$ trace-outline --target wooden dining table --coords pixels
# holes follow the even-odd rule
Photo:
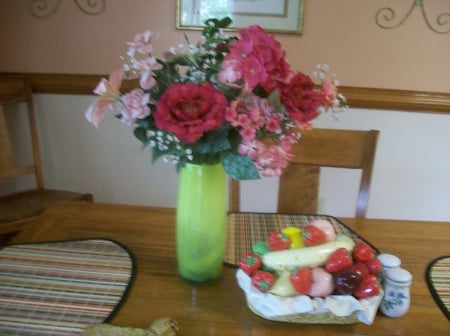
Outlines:
[[[360,324],[303,324],[271,321],[257,316],[247,307],[245,297],[236,280],[236,268],[224,267],[223,275],[217,283],[203,286],[193,286],[182,281],[177,273],[175,242],[175,210],[171,208],[108,204],[79,201],[63,201],[53,206],[13,238],[11,243],[36,242],[91,238],[108,238],[121,242],[135,255],[137,271],[126,301],[109,323],[118,326],[146,328],[158,317],[169,317],[179,323],[179,335],[201,336],[212,335],[218,336],[243,335],[249,336],[282,335],[431,335],[450,335],[450,323],[434,300],[426,284],[425,275],[426,266],[435,258],[450,253],[450,222],[405,220],[340,218],[340,220],[384,253],[392,253],[401,259],[403,267],[413,274],[413,282],[411,288],[411,305],[407,314],[399,318],[390,318],[378,313],[372,325]]]

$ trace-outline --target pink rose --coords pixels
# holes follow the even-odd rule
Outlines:
[[[206,82],[201,84],[192,83],[182,84],[174,84],[168,88],[160,98],[154,116],[156,126],[161,129],[171,132],[180,140],[192,143],[196,141],[206,132],[221,127],[225,120],[227,101],[226,97],[210,83]]]
[[[148,105],[150,98],[150,94],[145,94],[143,90],[139,89],[136,89],[123,96],[122,101],[124,105],[121,116],[121,121],[127,125],[131,125],[135,123],[136,119],[143,119],[150,114],[150,109]]]
[[[322,104],[323,100],[322,95],[314,90],[314,84],[310,77],[300,72],[298,72],[292,77],[288,83],[281,86],[281,100],[285,107],[291,119],[298,124],[306,123],[318,116],[318,107]]]

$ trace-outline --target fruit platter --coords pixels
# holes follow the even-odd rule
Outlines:
[[[353,232],[336,230],[336,223],[326,217],[317,219],[313,217],[299,226],[285,226],[273,231],[266,232],[266,238],[252,243],[251,247],[240,259],[236,276],[238,284],[245,294],[248,307],[257,315],[270,320],[299,323],[323,323],[348,324],[361,322],[369,325],[372,324],[383,296],[383,292],[380,280],[382,266],[377,258],[377,249]]]

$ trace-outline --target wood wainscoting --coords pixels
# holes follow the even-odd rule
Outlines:
[[[375,88],[351,87],[341,86],[340,90],[346,96],[348,105],[354,108],[364,108],[386,110],[414,111],[421,112],[450,114],[450,93],[403,90]],[[0,81],[13,78],[25,78],[31,82],[33,93],[63,94],[93,94],[93,90],[102,77],[107,77],[107,75],[87,74],[54,74],[32,73],[0,73]],[[124,91],[132,88],[132,82],[124,82],[123,87]]]

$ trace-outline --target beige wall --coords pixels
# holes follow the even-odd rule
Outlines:
[[[374,13],[383,6],[393,5],[401,16],[410,1],[366,0],[305,0],[304,35],[278,35],[294,68],[308,72],[318,63],[328,63],[337,73],[343,85],[443,92],[450,92],[450,34],[443,35],[430,32],[417,9],[410,18],[397,30],[382,30],[374,24]],[[109,115],[98,129],[85,121],[84,112],[92,100],[92,96],[37,94],[35,100],[46,182],[47,187],[92,192],[98,202],[106,202],[166,206],[174,206],[176,201],[177,175],[174,168],[161,162],[151,166],[149,151],[142,152],[130,129]],[[155,45],[158,53],[183,40],[183,32],[175,29],[175,0],[106,0],[107,9],[101,16],[88,16],[79,11],[73,1],[63,0],[57,14],[47,19],[35,19],[29,13],[29,0],[0,0],[0,72],[89,73],[107,74],[119,64],[119,56],[126,51],[125,41],[131,39],[135,33],[150,28],[161,32],[161,37]],[[381,130],[369,203],[368,217],[437,220],[450,221],[450,115],[402,111],[382,111],[367,109],[350,109],[337,122],[325,115],[315,122],[316,127]],[[338,216],[351,216],[354,212],[354,174],[324,171],[326,183],[321,186],[322,213]],[[273,211],[275,206],[277,178],[247,183],[243,197],[245,211]],[[428,0],[427,5],[441,12],[448,7],[448,0]],[[187,31],[193,41],[199,32]]]
[[[278,35],[279,39],[287,51],[292,68],[309,72],[318,63],[328,63],[345,86],[354,86],[417,90],[421,91],[450,92],[450,34],[437,34],[428,29],[418,7],[413,12],[409,19],[399,28],[391,30],[380,29],[375,23],[374,16],[378,9],[389,5],[395,10],[400,19],[411,6],[410,1],[366,0],[304,0],[304,26],[302,35]],[[31,0],[1,0],[0,5],[0,38],[2,51],[0,55],[0,72],[88,73],[107,74],[119,64],[119,56],[125,52],[125,41],[130,40],[135,34],[148,28],[162,33],[156,45],[158,55],[171,46],[183,41],[183,31],[176,31],[175,26],[176,0],[106,0],[106,10],[100,16],[87,16],[79,10],[74,1],[64,0],[55,14],[47,19],[36,19],[30,13]],[[448,0],[430,0],[425,3],[433,21],[438,13],[449,12]],[[194,41],[198,32],[187,31]]]

